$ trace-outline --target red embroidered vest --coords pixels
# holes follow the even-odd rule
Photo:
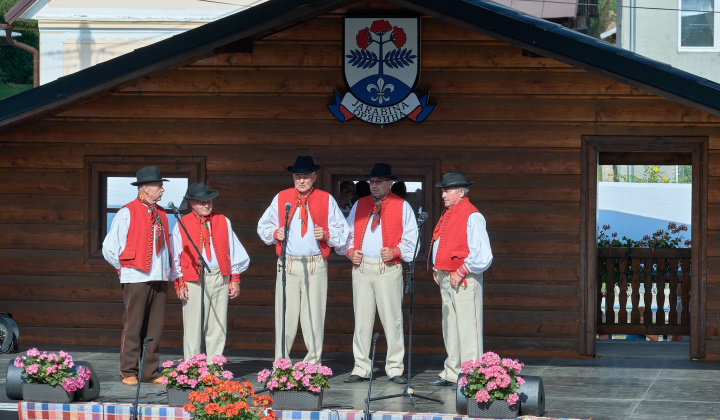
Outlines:
[[[150,214],[147,207],[137,199],[124,205],[130,212],[131,220],[127,236],[127,242],[125,247],[119,258],[122,267],[134,268],[142,271],[146,273],[150,273],[154,248],[154,244],[153,229],[154,221],[150,219]],[[167,216],[163,208],[156,204],[162,227],[165,243],[169,250],[170,246]]]
[[[308,197],[308,210],[313,223],[316,226],[322,227],[324,230],[328,230],[328,218],[329,194],[324,191],[314,189]],[[291,203],[290,214],[288,220],[293,217],[300,203],[297,190],[293,188],[281,191],[278,195],[278,213],[279,227],[284,229],[285,221],[285,203]],[[327,259],[330,253],[330,248],[326,241],[318,241],[322,256]],[[282,250],[282,241],[276,242],[276,253],[280,258]],[[315,235],[309,228],[307,234]]]
[[[231,274],[231,266],[229,246],[228,228],[226,219],[222,214],[211,213],[208,217],[210,225],[211,241],[217,260],[221,275],[228,276]],[[185,232],[181,231],[182,243],[182,252],[180,260],[181,271],[183,280],[188,281],[199,281],[198,257],[197,253],[192,245],[187,239]],[[202,247],[200,218],[196,214],[192,212],[182,217],[182,220],[195,245],[199,248]]]
[[[381,216],[382,241],[383,247],[393,248],[398,245],[401,241],[403,230],[403,210],[404,200],[393,193],[389,193],[381,202],[380,218]],[[354,249],[362,249],[362,245],[368,224],[370,224],[375,206],[376,205],[371,195],[358,199],[355,215],[354,226]],[[402,258],[398,257],[391,261],[393,263],[403,263]]]
[[[475,212],[479,212],[477,208],[471,204],[468,198],[463,198],[462,200],[445,211],[443,217],[443,224],[441,228],[438,249],[435,257],[434,268],[441,270],[453,271],[460,268],[469,254],[469,250],[467,238],[467,224],[469,216]],[[431,242],[430,249],[431,253],[433,244]]]

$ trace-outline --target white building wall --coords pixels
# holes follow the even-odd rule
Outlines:
[[[680,13],[680,0],[635,0],[635,23],[631,19],[631,0],[618,0],[617,6],[622,9],[618,16],[621,34],[618,38],[618,46],[629,50],[631,33],[634,24],[635,34],[635,52],[641,55],[689,72],[720,83],[720,46],[717,41],[714,48],[680,48],[679,37]],[[715,26],[716,33],[720,33],[720,16],[719,12],[720,1],[715,0],[716,21]],[[720,39],[717,34],[715,39]]]

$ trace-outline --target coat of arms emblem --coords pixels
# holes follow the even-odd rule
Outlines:
[[[349,90],[342,98],[338,92],[334,92],[336,103],[327,105],[329,109],[338,120],[343,122],[356,117],[366,122],[381,125],[393,123],[406,117],[416,122],[423,122],[435,108],[426,104],[428,93],[420,98],[414,90],[419,80],[420,70],[420,18],[351,18],[345,17],[344,21],[343,40],[343,71],[345,83]]]

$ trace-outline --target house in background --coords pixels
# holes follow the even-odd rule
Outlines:
[[[267,0],[234,0],[227,2],[202,0],[21,0],[3,16],[9,25],[17,21],[36,21],[40,34],[40,84],[45,84],[59,78],[194,28]]]
[[[622,48],[714,81],[720,81],[720,18],[717,13],[720,9],[720,3],[716,0],[617,0],[618,24],[617,45]]]

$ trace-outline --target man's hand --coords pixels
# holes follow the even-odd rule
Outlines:
[[[319,226],[315,226],[314,229],[314,235],[316,240],[320,241],[324,240],[325,234],[323,228]]]
[[[282,241],[285,239],[285,235],[284,228],[279,228],[275,231],[274,236],[277,241]]]
[[[393,260],[394,258],[393,250],[391,248],[387,247],[382,247],[380,251],[381,257],[381,258],[384,262],[388,262]]]
[[[351,255],[351,260],[354,266],[359,266],[362,261],[363,255],[362,250],[360,249],[355,249]]]
[[[237,282],[231,282],[229,286],[229,298],[232,299],[239,297],[240,291],[240,284]]]
[[[450,282],[453,289],[458,290],[458,288],[463,279],[463,277],[462,277],[454,271],[450,273]]]
[[[433,270],[433,279],[435,282],[435,283],[439,285],[439,282],[437,276],[437,271],[435,270]]]
[[[176,291],[176,293],[179,299],[183,300],[187,300],[188,298],[188,290],[187,288],[183,288],[182,290]]]

